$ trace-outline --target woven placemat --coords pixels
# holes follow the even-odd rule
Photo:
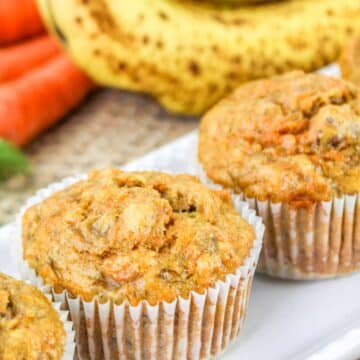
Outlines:
[[[193,129],[197,126],[197,119],[171,115],[164,110],[153,100],[145,96],[107,89],[93,94],[78,110],[67,117],[63,122],[40,137],[25,149],[33,168],[32,175],[27,177],[21,176],[15,177],[0,185],[0,226],[12,220],[14,216],[26,199],[38,189],[63,178],[81,172],[87,172],[93,169],[109,166],[119,166],[144,154],[149,151],[178,137]]]

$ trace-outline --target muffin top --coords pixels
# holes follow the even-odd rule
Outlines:
[[[358,88],[344,81],[318,74],[305,74],[299,71],[268,79],[247,83],[239,88],[207,113],[201,121],[199,139],[199,160],[209,178],[214,182],[232,189],[238,193],[244,193],[247,197],[276,202],[286,202],[294,206],[308,206],[316,201],[323,201],[345,194],[353,194],[360,191],[360,105]]]
[[[62,323],[57,313],[48,300],[40,291],[33,287],[0,273],[0,359],[5,360],[24,359],[29,360],[48,359],[54,360],[61,359],[65,349],[66,334]]]
[[[248,255],[255,239],[253,228],[238,214],[227,191],[209,190],[191,175],[173,175],[157,172],[125,172],[113,169],[92,172],[88,178],[54,194],[42,202],[28,209],[23,218],[23,247],[25,259],[45,282],[55,287],[56,291],[68,290],[72,296],[80,295],[89,302],[96,294],[103,301],[111,299],[120,304],[126,299],[134,306],[141,300],[146,300],[153,304],[163,300],[170,302],[177,296],[187,297],[192,290],[201,292],[241,266]]]

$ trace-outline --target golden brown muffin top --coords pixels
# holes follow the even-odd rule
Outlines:
[[[339,60],[339,64],[341,69],[342,75],[344,78],[352,82],[358,86],[360,86],[360,36],[353,38],[346,45],[342,51],[341,56]]]
[[[268,79],[248,83],[238,88],[233,94],[222,101],[207,113],[201,121],[199,139],[199,159],[208,177],[214,182],[233,189],[238,193],[242,192],[248,197],[264,200],[269,199],[275,202],[287,202],[295,206],[306,206],[315,201],[329,200],[334,197],[344,194],[353,194],[360,191],[360,113],[359,90],[345,81],[317,74],[305,74],[299,71]]]
[[[0,273],[0,360],[17,360],[21,359],[32,360],[46,359],[53,360],[61,359],[65,349],[66,336],[63,324],[58,315],[48,300],[40,291],[33,287]]]
[[[23,237],[24,257],[43,279],[58,291],[66,289],[73,295],[80,295],[88,301],[97,295],[103,300],[111,299],[120,304],[127,298],[133,306],[143,299],[153,304],[161,300],[170,301],[179,295],[186,298],[192,290],[200,292],[214,285],[217,280],[224,279],[225,275],[236,271],[247,257],[255,239],[253,228],[234,209],[229,192],[209,190],[191,175],[173,175],[157,172],[125,172],[113,169],[92,172],[87,178],[54,195],[27,210],[23,218]]]

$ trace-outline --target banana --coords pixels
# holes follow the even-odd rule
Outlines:
[[[269,76],[298,68],[311,71],[335,60],[338,56],[341,48],[349,36],[360,31],[360,0],[291,0],[253,6],[221,7],[205,2],[173,0],[38,0],[42,14],[50,30],[59,37],[74,60],[99,84],[151,94],[170,111],[187,114],[197,114],[202,113],[244,81]]]
[[[231,5],[237,6],[239,5],[250,4],[263,3],[271,1],[276,1],[274,0],[194,0],[197,1],[202,2],[206,2],[206,1],[214,3],[221,6],[224,5],[224,6]],[[281,0],[276,0],[279,1]]]
[[[342,77],[354,83],[360,87],[360,36],[351,39],[346,45],[342,51],[339,61],[340,69],[341,67]]]

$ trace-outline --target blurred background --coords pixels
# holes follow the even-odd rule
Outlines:
[[[27,197],[47,184],[77,173],[108,166],[119,166],[196,128],[201,115],[214,104],[244,82],[295,70],[312,71],[339,60],[344,76],[355,83],[360,83],[360,43],[357,37],[360,31],[360,2],[356,0],[285,0],[281,1],[199,0],[0,0],[0,225],[9,222]]]

